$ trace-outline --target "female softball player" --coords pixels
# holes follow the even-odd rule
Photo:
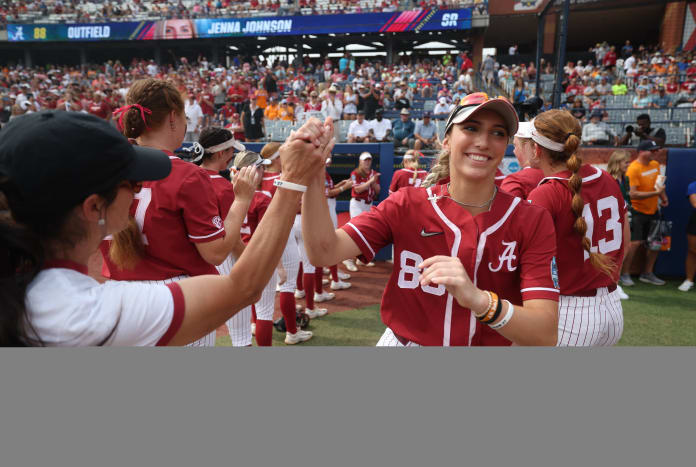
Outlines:
[[[419,168],[419,159],[422,155],[420,151],[412,150],[408,150],[403,157],[403,164],[404,168],[397,170],[393,175],[389,190],[389,194],[391,194],[403,187],[413,186],[414,187],[419,187],[427,175],[427,171],[423,170]]]
[[[306,341],[312,337],[312,333],[298,328],[296,324],[296,305],[294,293],[295,287],[293,279],[297,276],[301,258],[293,223],[293,228],[286,242],[281,259],[281,263],[286,275],[286,279],[279,284],[279,303],[286,327],[286,336],[285,343],[291,345]],[[268,143],[261,150],[262,157],[271,162],[266,167],[261,184],[261,190],[269,193],[274,197],[277,189],[275,183],[282,178],[281,171],[281,162],[278,157],[281,146],[279,143]],[[293,216],[297,212],[299,204],[293,208]],[[319,317],[314,312],[311,317]],[[311,310],[315,312],[321,310]]]
[[[544,177],[543,171],[530,167],[529,161],[534,152],[534,143],[531,137],[532,123],[528,122],[520,122],[518,130],[513,139],[514,149],[514,153],[520,165],[520,170],[510,174],[505,177],[500,185],[500,189],[523,199],[527,199],[528,194],[535,188]]]
[[[576,152],[581,139],[581,125],[568,111],[550,110],[537,116],[533,122],[532,137],[535,143],[535,152],[530,165],[542,170],[546,177],[539,186],[531,192],[528,198],[533,205],[542,206],[550,213],[554,221],[558,251],[558,270],[560,287],[558,337],[558,346],[607,346],[616,344],[623,331],[623,316],[617,285],[625,247],[630,237],[626,205],[616,181],[607,173],[590,165],[584,165]]]
[[[0,134],[0,201],[3,211],[0,221],[0,255],[5,258],[0,269],[0,294],[3,298],[3,318],[0,322],[0,346],[182,345],[198,340],[216,329],[239,310],[257,300],[277,265],[294,220],[294,208],[300,200],[299,187],[306,186],[315,174],[323,177],[323,164],[333,145],[333,134],[316,122],[305,124],[282,148],[284,170],[279,190],[250,242],[229,275],[203,275],[165,284],[113,281],[101,284],[87,275],[87,263],[105,237],[127,228],[134,194],[142,194],[148,181],[165,180],[171,173],[173,162],[165,152],[142,146],[134,146],[108,123],[94,116],[75,112],[46,111],[24,116],[9,123]],[[254,182],[254,171],[242,169],[240,177]],[[161,125],[171,126],[168,117]],[[184,125],[181,118],[173,125]]]
[[[227,129],[216,127],[208,127],[203,129],[199,137],[199,141],[193,145],[193,151],[195,155],[193,162],[198,164],[208,172],[218,199],[220,213],[228,213],[235,198],[233,185],[219,173],[227,169],[235,155],[235,150],[245,151],[245,147],[234,139],[232,133]],[[246,307],[226,322],[233,347],[251,346],[251,307]],[[240,256],[243,250],[243,246],[240,242],[221,264],[215,267],[220,274],[228,274],[232,268],[236,259]]]
[[[222,213],[210,176],[205,170],[178,158],[172,153],[183,143],[186,127],[186,120],[183,101],[177,89],[169,82],[152,79],[145,79],[134,82],[126,96],[127,106],[117,110],[118,124],[126,137],[134,139],[138,145],[163,150],[170,156],[172,167],[170,175],[163,180],[145,183],[141,192],[136,195],[131,209],[134,219],[126,230],[115,234],[104,260],[110,278],[116,280],[172,282],[185,277],[217,273],[215,266],[220,265],[232,251],[241,249],[241,240],[238,233],[253,193],[253,185],[237,205],[237,212]],[[215,331],[192,346],[215,346]]]
[[[373,202],[380,192],[379,176],[380,174],[372,169],[372,155],[368,152],[362,152],[359,157],[359,164],[357,168],[351,172],[351,179],[353,183],[349,208],[350,215],[351,219],[365,212],[370,211]],[[353,258],[342,261],[349,271],[356,272],[358,269]],[[366,263],[358,259],[358,264],[370,267],[374,267],[374,262],[370,261]]]
[[[264,288],[260,300],[255,304],[256,316],[256,325],[255,334],[258,346],[272,346],[273,318],[276,286],[279,281],[279,275],[276,271]],[[257,189],[248,211],[242,230],[242,240],[246,243],[252,238],[271,201],[273,195],[269,192]],[[245,167],[255,168],[259,173],[259,189],[261,186],[261,178],[263,174],[263,167],[270,164],[269,159],[262,158],[260,154],[249,151],[245,151],[237,154],[234,161],[234,167],[239,170]],[[285,344],[294,344],[305,341],[312,337],[312,333],[298,328],[295,333],[286,332]],[[282,275],[279,282],[286,282],[285,270],[279,265]],[[248,307],[250,316],[252,307]],[[249,324],[249,318],[245,323]]]
[[[435,183],[449,176],[451,181],[429,186],[425,189],[408,187],[397,191],[373,209],[354,218],[340,229],[334,231],[322,194],[323,180],[316,176],[303,198],[303,224],[309,257],[316,264],[332,264],[339,260],[360,255],[366,261],[371,260],[379,249],[390,243],[394,244],[395,255],[394,268],[381,302],[381,318],[388,327],[378,346],[448,345],[552,345],[556,344],[558,291],[554,283],[555,233],[550,215],[544,210],[498,190],[495,184],[496,170],[504,154],[509,137],[517,131],[517,114],[510,103],[502,99],[489,99],[484,92],[468,96],[454,109],[447,120],[443,149],[426,182]]]

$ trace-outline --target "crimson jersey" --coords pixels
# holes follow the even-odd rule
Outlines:
[[[233,187],[230,181],[229,181],[217,172],[213,170],[204,169],[209,175],[213,184],[214,190],[217,196],[220,215],[223,221],[224,221],[227,216],[235,197]]]
[[[369,180],[372,176],[376,174],[375,170],[371,170],[369,174],[365,178],[360,174],[357,169],[351,172],[351,178],[353,182],[353,186],[351,194],[352,198],[363,200],[369,204],[373,202],[376,195],[373,185],[370,185],[369,188],[361,193],[357,193],[355,190],[356,186],[363,184]],[[377,177],[377,183],[379,183],[379,177]]]
[[[329,191],[334,188],[334,184],[333,180],[327,171],[325,169],[325,196],[329,198]]]
[[[571,209],[572,196],[568,186],[569,171],[564,171],[544,179],[540,185],[530,193],[528,198],[530,203],[544,207],[551,214],[555,226],[558,250],[558,265],[561,294],[571,296],[577,293],[616,284],[623,259],[623,229],[626,206],[618,184],[608,173],[589,165],[583,165],[580,169],[579,174],[583,180],[580,193],[585,203],[583,214],[587,224],[587,237],[591,239],[592,249],[608,256],[618,265],[613,278],[594,268],[589,261],[589,256],[582,247],[581,237],[573,228],[576,218]]]
[[[263,177],[262,176],[261,190],[268,192],[273,196],[277,188],[273,184],[276,179],[280,179],[281,173],[279,172],[273,172],[265,171]]]
[[[248,243],[263,217],[271,201],[272,196],[269,192],[256,190],[251,202],[246,216],[240,232],[243,243]]]
[[[499,186],[501,190],[505,191],[515,196],[526,199],[531,191],[536,188],[544,177],[543,171],[539,169],[528,167],[526,167],[517,172],[507,175]]]
[[[161,280],[182,275],[218,274],[215,266],[206,262],[199,254],[195,244],[209,242],[225,236],[225,231],[219,208],[218,201],[211,179],[205,170],[193,164],[182,160],[168,152],[172,165],[171,173],[164,179],[152,182],[144,182],[142,190],[136,194],[130,209],[130,215],[134,217],[141,232],[146,253],[132,270],[120,270],[110,260],[108,254],[104,255],[105,265],[110,277],[117,280]]]
[[[500,187],[503,181],[506,177],[500,168],[496,168],[496,172],[494,182],[496,186]]]
[[[382,298],[381,315],[383,322],[399,335],[420,345],[510,345],[509,341],[488,326],[478,322],[470,311],[460,306],[442,285],[420,286],[418,265],[424,260],[435,255],[458,256],[470,277],[479,288],[492,291],[514,304],[521,305],[525,300],[538,299],[558,300],[559,293],[555,283],[555,262],[556,242],[551,216],[544,210],[503,192],[497,193],[490,210],[475,217],[448,197],[447,184],[426,188],[407,188],[397,191],[376,207],[354,218],[342,228],[360,248],[363,262],[371,261],[381,248],[394,242],[394,268]]]
[[[396,171],[392,178],[389,190],[390,194],[397,191],[401,188],[410,186],[419,187],[427,175],[427,171],[419,169],[416,170],[404,168]],[[417,174],[414,181],[414,171]]]

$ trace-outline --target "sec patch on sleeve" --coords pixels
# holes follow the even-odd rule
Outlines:
[[[554,288],[558,289],[559,287],[558,272],[557,264],[555,256],[553,256],[551,261],[550,266],[551,277],[553,282]]]
[[[220,229],[223,227],[223,223],[221,217],[219,216],[215,216],[212,220],[213,225],[219,229]]]

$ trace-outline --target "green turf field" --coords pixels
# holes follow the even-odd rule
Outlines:
[[[686,293],[678,291],[677,287],[682,281],[672,280],[664,286],[655,286],[636,282],[635,286],[623,288],[631,299],[622,301],[625,323],[623,335],[618,345],[623,346],[696,346],[696,289]],[[315,335],[312,339],[296,346],[374,346],[385,329],[379,318],[378,305],[361,309],[335,313],[313,320],[309,328]],[[284,346],[284,334],[274,331],[273,345]],[[230,346],[229,336],[217,339],[217,346]]]

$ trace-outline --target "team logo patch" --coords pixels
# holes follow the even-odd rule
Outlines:
[[[559,289],[558,270],[555,256],[554,258],[553,256],[550,264],[550,268],[551,276],[553,282],[554,288]]]
[[[494,268],[491,261],[488,266],[491,272],[497,272],[501,270],[504,264],[508,271],[513,273],[518,267],[511,264],[516,260],[515,250],[516,246],[516,241],[508,242],[502,241],[502,243],[505,247],[502,254],[499,257],[499,262],[498,266]]]
[[[223,227],[223,223],[221,217],[219,216],[215,216],[212,220],[213,225],[214,225],[219,229],[221,229]]]

